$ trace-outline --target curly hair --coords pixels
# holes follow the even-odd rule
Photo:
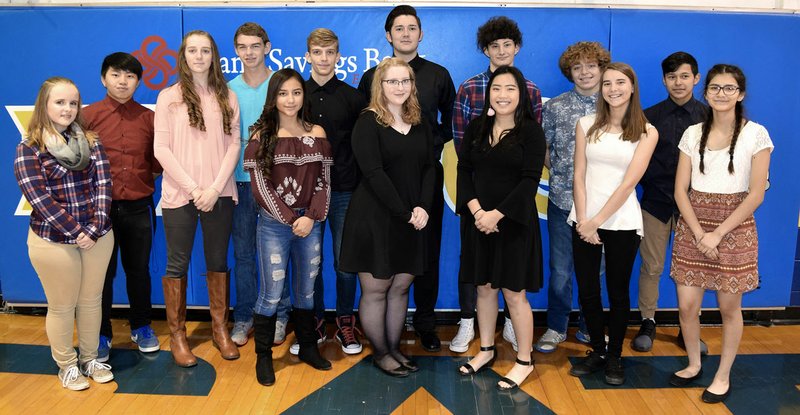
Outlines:
[[[582,60],[589,61],[596,61],[600,67],[601,72],[610,63],[611,59],[610,52],[598,42],[580,41],[569,46],[561,55],[558,62],[561,72],[570,82],[574,82],[571,72],[571,67],[577,64]]]
[[[478,28],[476,35],[478,48],[481,52],[488,48],[489,44],[499,39],[510,39],[518,46],[522,47],[522,34],[517,23],[513,20],[505,16],[496,16],[491,18],[485,23]]]
[[[379,124],[386,127],[391,126],[395,121],[393,116],[387,107],[386,100],[383,90],[383,81],[389,68],[397,66],[404,67],[408,70],[411,81],[410,88],[410,95],[403,104],[402,109],[402,120],[415,126],[421,123],[421,108],[417,96],[417,91],[414,72],[408,63],[399,58],[393,57],[385,59],[378,64],[375,71],[371,87],[371,98],[368,106],[365,111],[369,110],[375,112]]]

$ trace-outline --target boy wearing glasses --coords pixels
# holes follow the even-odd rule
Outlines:
[[[640,247],[642,262],[640,269],[638,303],[643,322],[630,347],[637,351],[646,352],[651,350],[656,333],[655,314],[659,292],[659,282],[664,266],[667,247],[679,213],[674,198],[674,184],[679,155],[678,144],[687,127],[705,121],[708,108],[693,97],[693,88],[700,80],[697,61],[693,56],[685,52],[675,52],[662,61],[663,82],[669,95],[667,99],[645,110],[646,119],[659,131],[659,140],[648,167],[640,182],[643,192],[641,202],[644,235]],[[701,339],[701,354],[707,354],[707,347]],[[678,344],[684,348],[683,337],[679,332]]]
[[[548,155],[545,162],[550,171],[548,205],[547,209],[549,242],[549,269],[550,273],[548,291],[547,330],[534,346],[537,351],[548,354],[556,350],[558,344],[566,340],[567,330],[573,299],[572,287],[574,268],[572,244],[572,229],[566,221],[573,203],[573,184],[576,123],[581,117],[595,112],[600,89],[602,69],[610,62],[610,54],[600,43],[583,41],[570,45],[560,56],[558,64],[563,75],[574,84],[574,88],[546,102],[543,108],[543,127],[548,147]],[[576,336],[579,341],[586,343],[590,340],[584,321],[580,318]]]
[[[515,57],[519,52],[522,45],[522,34],[516,22],[504,16],[499,16],[490,19],[477,30],[477,46],[489,60],[489,68],[463,82],[459,88],[454,105],[452,123],[454,146],[458,150],[469,122],[478,117],[483,111],[486,92],[491,75],[498,66],[513,66]],[[459,330],[449,346],[451,351],[459,353],[466,352],[475,335],[474,326],[476,303],[476,290],[473,283],[459,284],[459,297],[460,315]],[[538,123],[542,121],[541,92],[532,81],[526,79],[526,85],[531,101],[532,111]],[[512,326],[508,308],[504,311],[505,319],[503,337],[517,350],[516,338]]]
[[[452,132],[450,122],[455,94],[454,84],[447,69],[423,58],[418,55],[418,46],[423,37],[421,22],[413,6],[401,5],[394,8],[388,15],[385,22],[386,40],[392,45],[393,55],[407,62],[414,71],[418,98],[422,111],[422,115],[432,130],[434,138],[434,157],[439,160],[445,142],[452,140]],[[424,349],[431,352],[439,351],[442,345],[435,331],[435,321],[434,308],[438,297],[440,248],[444,200],[442,191],[444,174],[441,163],[435,163],[435,188],[434,199],[426,228],[428,241],[427,270],[425,275],[418,275],[414,280],[414,298],[416,309],[413,318],[413,325]],[[364,74],[357,88],[370,100],[370,89],[375,71],[374,66]]]

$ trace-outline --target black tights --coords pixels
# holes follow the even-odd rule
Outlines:
[[[373,348],[373,360],[384,369],[396,369],[401,362],[410,360],[399,352],[400,339],[405,322],[408,305],[408,298],[409,288],[414,278],[412,274],[397,274],[388,279],[376,279],[369,273],[358,273],[361,287],[361,295],[359,309],[359,315],[362,327]]]

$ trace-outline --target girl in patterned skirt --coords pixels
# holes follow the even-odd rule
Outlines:
[[[681,152],[676,176],[675,197],[681,216],[676,228],[670,274],[677,286],[681,326],[689,359],[687,367],[673,374],[670,383],[681,387],[701,377],[699,312],[705,290],[717,290],[717,298],[723,322],[722,350],[719,367],[711,384],[703,393],[702,398],[707,404],[724,401],[730,394],[730,370],[738,349],[743,327],[741,308],[742,294],[758,287],[758,240],[753,213],[763,200],[767,182],[770,155],[773,145],[765,127],[744,118],[742,102],[745,96],[747,80],[739,67],[719,63],[711,69],[706,78],[704,93],[711,110],[707,122],[694,125],[686,130],[679,145]]]

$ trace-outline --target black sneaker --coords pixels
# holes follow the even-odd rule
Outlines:
[[[577,377],[596,372],[606,367],[606,356],[590,350],[586,352],[587,356],[582,359],[570,369],[569,374]]]
[[[623,363],[621,357],[615,356],[607,356],[607,363],[605,367],[605,382],[610,385],[617,386],[622,385],[625,381],[625,376]]]
[[[338,329],[336,334],[336,338],[340,343],[343,352],[347,354],[358,354],[362,352],[362,345],[358,339],[357,333],[360,334],[360,330],[355,327],[355,317],[352,315],[345,315],[343,316],[339,316],[336,320]]]
[[[656,323],[652,320],[646,317],[642,322],[641,326],[637,334],[631,343],[632,349],[639,352],[649,352],[652,348],[656,333]]]

